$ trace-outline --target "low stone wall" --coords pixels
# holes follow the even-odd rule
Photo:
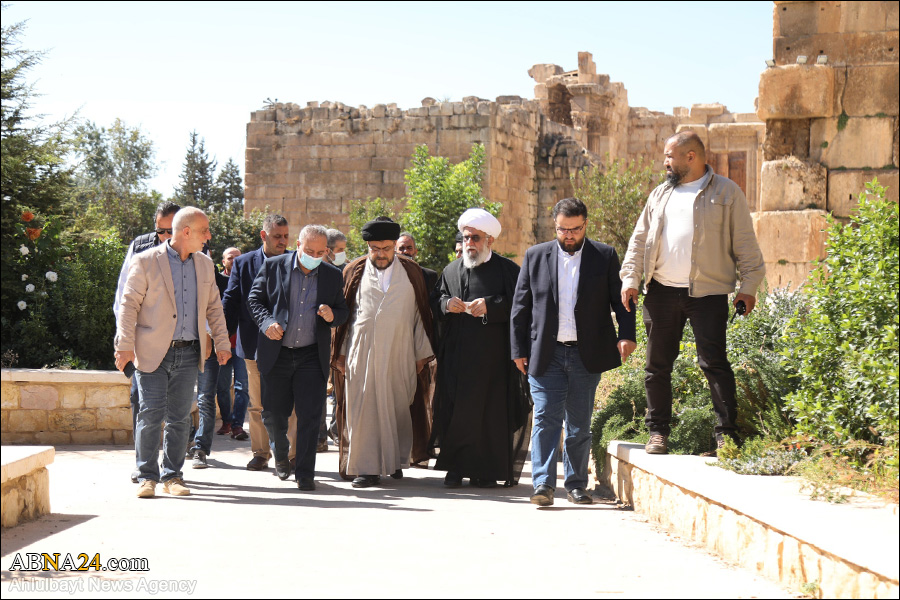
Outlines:
[[[131,381],[117,371],[2,369],[2,436],[4,444],[29,444],[52,445],[75,444],[133,444],[132,420],[129,396]]]
[[[50,513],[49,473],[45,466],[54,461],[55,451],[53,447],[19,447],[15,448],[4,448],[0,480],[2,496],[2,520],[2,527],[6,528],[13,527],[21,522],[31,520]]]
[[[684,538],[695,541],[726,560],[796,590],[805,584],[815,589],[815,597],[838,598],[896,598],[898,594],[898,522],[896,510],[870,499],[854,499],[841,505],[813,501],[799,491],[800,483],[796,478],[740,475],[704,464],[708,459],[691,456],[648,456],[641,445],[612,441],[608,449],[605,468],[600,479],[624,503],[644,514],[652,521]]]

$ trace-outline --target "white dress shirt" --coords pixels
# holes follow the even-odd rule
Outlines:
[[[571,255],[557,243],[558,287],[559,325],[557,337],[557,342],[568,342],[577,341],[577,333],[575,317],[575,305],[577,301],[577,294],[580,272],[580,264],[584,245],[577,251]]]

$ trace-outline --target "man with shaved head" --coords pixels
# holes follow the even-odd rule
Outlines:
[[[210,236],[209,221],[201,209],[186,207],[177,212],[172,223],[172,238],[166,242],[135,256],[132,260],[124,288],[114,343],[116,369],[134,368],[139,392],[139,410],[135,435],[136,460],[140,485],[138,498],[154,497],[156,484],[161,481],[166,493],[177,497],[191,494],[181,478],[189,432],[189,420],[195,385],[209,350],[207,331],[216,344],[218,364],[224,364],[231,357],[229,339],[212,260],[201,251]],[[165,421],[162,472],[159,463],[160,430]]]
[[[643,317],[648,336],[645,381],[648,408],[645,419],[651,436],[644,450],[650,454],[666,454],[672,410],[671,372],[677,356],[686,321],[690,320],[696,341],[699,363],[709,383],[717,420],[716,435],[717,448],[722,448],[726,436],[737,440],[736,421],[735,378],[726,354],[726,327],[729,314],[728,297],[735,289],[737,272],[740,276],[740,287],[732,302],[737,312],[751,313],[755,305],[757,289],[765,275],[763,257],[756,239],[747,202],[743,192],[734,182],[713,172],[707,164],[704,145],[695,132],[683,131],[669,138],[665,146],[666,180],[651,193],[631,238],[621,271],[623,304],[631,311],[643,278],[645,294]]]

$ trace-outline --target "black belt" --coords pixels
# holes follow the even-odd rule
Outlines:
[[[569,347],[577,347],[578,343],[577,341],[569,341],[563,342],[557,341],[557,344],[562,346]]]
[[[199,340],[174,340],[170,343],[172,348],[182,348],[194,345],[199,345]]]

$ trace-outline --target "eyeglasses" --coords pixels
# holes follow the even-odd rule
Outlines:
[[[174,229],[170,228],[155,228],[155,233],[159,235],[167,234],[168,235],[172,235]]]
[[[465,242],[472,241],[470,242],[476,243],[480,242],[482,240],[482,236],[478,235],[479,234],[475,234],[471,235],[463,235],[462,237]]]
[[[388,254],[394,247],[393,245],[389,245],[384,247],[379,247],[368,245],[369,250],[374,254]]]
[[[565,235],[566,234],[576,234],[580,232],[584,229],[586,222],[575,228],[569,228],[555,227],[557,233]]]

